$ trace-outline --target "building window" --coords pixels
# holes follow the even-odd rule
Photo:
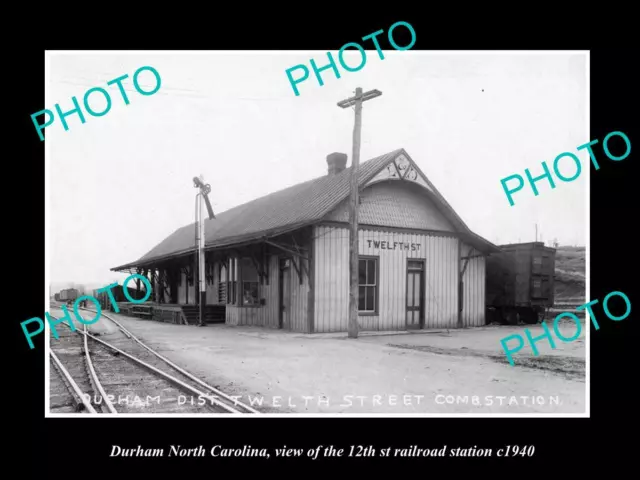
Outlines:
[[[409,260],[408,263],[408,268],[412,270],[423,270],[423,262],[421,261],[415,261]]]
[[[242,284],[242,306],[250,306],[259,305],[259,278],[257,269],[252,259],[245,258],[242,259],[240,264],[241,268],[241,276],[240,276]]]
[[[367,313],[374,313],[377,311],[378,265],[378,258],[360,257],[359,262],[359,299],[358,308],[360,312]]]

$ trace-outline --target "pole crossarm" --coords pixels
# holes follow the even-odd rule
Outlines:
[[[359,96],[357,95],[341,101],[336,104],[342,108],[348,108],[355,105],[358,100],[360,100],[363,102],[377,97],[383,94],[378,90],[371,90],[366,92]]]

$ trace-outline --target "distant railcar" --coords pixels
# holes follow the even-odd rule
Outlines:
[[[107,291],[98,292],[97,290],[93,290],[93,295],[99,302],[102,309],[114,311],[112,302]],[[130,299],[125,296],[123,285],[119,285],[110,290],[116,303],[126,302],[130,302]],[[141,289],[139,292],[134,288],[127,287],[129,296],[135,300],[140,300],[144,298],[146,294],[145,290]]]
[[[77,289],[73,288],[68,288],[70,289],[63,289],[59,294],[59,300],[65,302],[72,302],[76,300],[79,296],[79,292]]]
[[[537,323],[541,318],[546,308],[552,307],[554,302],[555,248],[545,247],[542,242],[500,245],[501,253],[490,255],[487,259],[487,276],[486,291],[487,323],[494,321],[509,324],[517,324],[519,320],[525,323],[532,324]]]

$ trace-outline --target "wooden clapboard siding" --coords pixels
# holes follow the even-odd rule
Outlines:
[[[485,273],[485,256],[478,256],[470,259],[462,279],[463,283],[463,304],[462,319],[464,327],[475,327],[485,325]],[[474,252],[470,255],[478,255],[478,252],[463,243],[462,248],[463,256],[466,256],[471,249]],[[464,265],[464,260],[461,261],[462,265]]]
[[[238,325],[255,326],[261,326],[262,317],[260,314],[264,308],[260,307],[231,307],[236,310],[237,318]]]
[[[404,330],[406,323],[406,279],[408,258],[425,260],[425,281],[423,287],[425,310],[425,328],[455,328],[457,324],[458,292],[458,241],[456,237],[445,232],[437,235],[386,230],[382,227],[363,227],[359,234],[359,255],[379,257],[378,294],[378,315],[359,315],[359,323],[361,330]],[[314,310],[315,332],[346,331],[348,323],[349,285],[349,229],[333,226],[317,226],[315,230],[315,306]],[[405,249],[387,250],[374,247],[374,243],[384,241],[419,245],[415,250]]]
[[[240,313],[239,310],[242,308],[231,305],[227,305],[225,312],[225,322],[227,325],[236,326],[238,325]]]
[[[458,239],[454,237],[448,237],[428,235],[426,243],[426,267],[425,328],[456,328],[458,319],[458,300],[459,260]]]
[[[308,266],[306,261],[296,257],[295,260],[302,276],[302,285],[300,282],[300,277],[293,264],[289,270],[291,277],[291,297],[290,306],[291,304],[290,330],[296,332],[309,333],[307,318],[308,311],[307,307],[309,287],[308,275],[305,270],[309,270]]]
[[[278,328],[278,256],[272,255],[269,261],[269,285],[260,283],[259,288],[259,297],[265,299],[265,305],[253,307],[242,307],[231,305],[227,305],[226,310],[226,324],[233,325],[262,326],[272,328]]]
[[[314,332],[325,332],[346,331],[348,326],[349,284],[349,237],[348,229],[325,226],[314,227],[315,276],[314,281],[315,289]]]

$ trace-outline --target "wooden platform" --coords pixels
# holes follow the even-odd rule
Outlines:
[[[146,302],[142,304],[136,304],[128,302],[118,302],[118,308],[123,315],[136,317],[147,320],[186,325],[195,325],[198,323],[199,305],[163,304],[159,304],[151,302]],[[226,305],[206,305],[204,311],[205,323],[209,324],[216,323],[225,323]]]

